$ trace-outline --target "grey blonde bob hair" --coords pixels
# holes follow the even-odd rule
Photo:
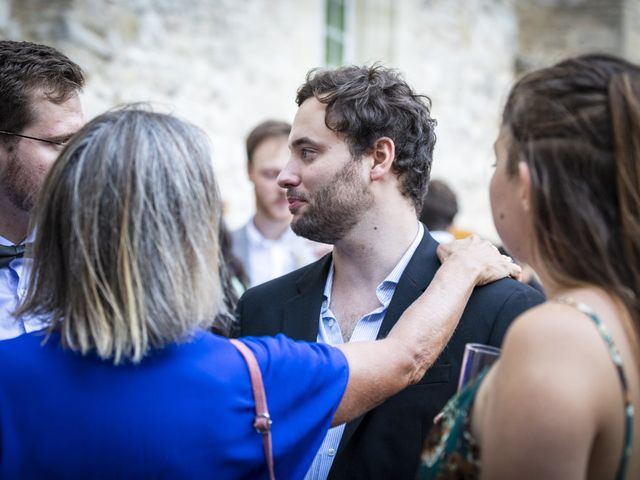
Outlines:
[[[16,314],[44,315],[50,319],[49,333],[59,332],[63,346],[83,354],[92,352],[117,364],[127,361],[138,362],[155,348],[186,339],[197,329],[209,327],[221,304],[222,295],[219,278],[218,228],[220,217],[220,200],[212,166],[208,138],[199,129],[170,115],[154,113],[138,105],[103,114],[89,123],[74,137],[53,166],[43,186],[34,224],[37,233],[33,249],[34,263],[27,298]]]

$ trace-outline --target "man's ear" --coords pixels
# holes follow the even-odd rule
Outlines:
[[[385,137],[381,137],[376,140],[370,154],[371,160],[370,180],[375,181],[382,179],[386,173],[390,170],[395,157],[395,145],[392,139]]]
[[[531,202],[531,176],[529,167],[527,163],[521,160],[518,164],[518,180],[520,184],[519,191],[519,197],[523,210],[527,212],[530,210]]]

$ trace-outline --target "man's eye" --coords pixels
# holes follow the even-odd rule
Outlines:
[[[301,157],[302,159],[306,159],[310,158],[313,154],[314,152],[311,150],[306,148],[301,150]]]

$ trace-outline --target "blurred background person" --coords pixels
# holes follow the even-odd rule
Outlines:
[[[218,243],[221,205],[207,138],[200,130],[172,116],[130,109],[102,114],[82,129],[69,143],[46,177],[36,209],[33,268],[27,296],[18,314],[45,315],[49,320],[47,329],[0,342],[0,477],[5,478],[215,478],[252,479],[268,477],[262,435],[254,430],[255,406],[245,359],[228,339],[207,332],[222,303]],[[335,347],[294,341],[284,337],[243,339],[243,343],[256,359],[263,379],[272,421],[272,449],[277,479],[302,478],[331,423],[338,424],[356,417],[421,378],[445,346],[475,285],[520,272],[518,267],[506,262],[490,243],[472,239],[439,251],[443,264],[426,293],[404,314],[384,340]]]
[[[494,366],[459,393],[445,408],[424,453],[420,478],[548,479],[640,479],[640,303],[640,68],[622,59],[604,55],[591,55],[571,59],[526,75],[512,88],[503,115],[502,129],[495,145],[497,162],[490,189],[493,218],[507,251],[535,267],[550,301],[523,313],[507,331],[501,356]]]
[[[310,242],[294,234],[290,227],[292,215],[289,211],[285,190],[277,184],[277,177],[289,159],[288,138],[291,128],[288,122],[268,120],[259,124],[251,131],[246,140],[247,165],[248,175],[254,187],[255,197],[255,214],[244,226],[232,233],[232,250],[236,257],[241,261],[249,280],[249,286],[254,286],[285,274],[309,263],[317,258]]]
[[[451,232],[456,214],[458,213],[458,205],[456,196],[452,189],[443,181],[435,179],[430,181],[427,192],[424,198],[422,209],[420,216],[420,221],[426,225],[433,238],[440,243],[447,243],[456,239]]]

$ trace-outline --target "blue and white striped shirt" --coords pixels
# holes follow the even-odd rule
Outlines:
[[[350,338],[350,342],[367,341],[372,341],[376,339],[387,310],[401,276],[423,237],[424,231],[422,224],[418,222],[418,231],[412,243],[393,269],[376,289],[376,295],[380,303],[379,307],[360,318]],[[304,480],[326,480],[336,454],[345,427],[344,423],[329,430]],[[332,263],[326,282],[324,292],[324,299],[321,307],[317,342],[333,345],[344,344],[343,336],[335,316],[330,309],[334,268]]]

